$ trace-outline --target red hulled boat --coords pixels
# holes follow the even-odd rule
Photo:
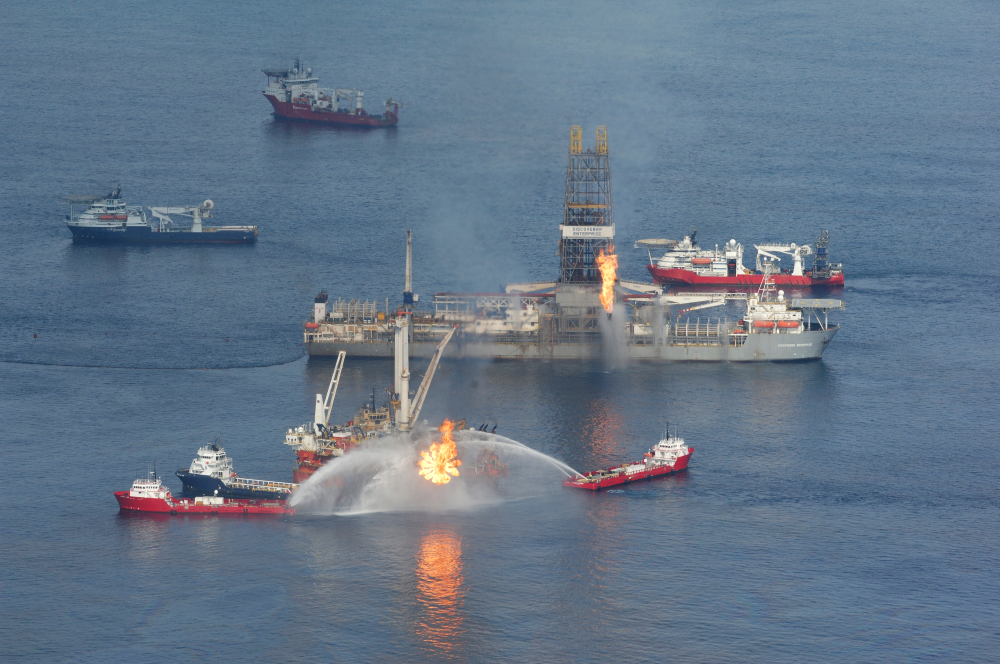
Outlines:
[[[671,435],[660,441],[639,461],[571,477],[563,481],[563,486],[597,491],[598,490],[640,480],[666,475],[686,469],[694,449],[685,445],[683,440],[675,435]]]
[[[198,514],[241,515],[256,514],[287,515],[294,514],[294,509],[285,506],[284,501],[234,500],[213,496],[198,497],[191,499],[175,499],[155,474],[151,473],[149,479],[136,479],[129,491],[119,491],[114,493],[122,511],[175,514]]]
[[[648,269],[656,283],[692,286],[715,286],[758,287],[763,283],[765,267],[770,266],[771,280],[776,286],[831,287],[844,285],[844,274],[841,264],[829,264],[828,259],[829,232],[823,230],[815,242],[815,252],[810,245],[784,244],[776,243],[753,245],[757,252],[755,271],[743,266],[744,247],[733,239],[721,247],[716,245],[714,250],[701,250],[696,241],[697,228],[681,240],[639,240],[635,246],[648,249],[649,255]],[[776,254],[784,254],[792,259],[792,266],[783,270],[780,266],[781,257]],[[654,259],[650,253],[653,248],[667,250],[659,259]],[[805,267],[805,256],[814,256],[812,270]]]
[[[273,106],[275,116],[288,119],[365,127],[377,127],[392,126],[398,124],[398,113],[402,103],[389,98],[385,103],[384,115],[372,115],[363,109],[363,91],[354,89],[326,89],[318,87],[318,78],[313,77],[311,68],[304,69],[297,58],[292,69],[262,69],[268,78],[268,85],[263,94]]]

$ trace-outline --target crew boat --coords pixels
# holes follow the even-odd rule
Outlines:
[[[687,468],[693,449],[685,444],[683,439],[675,434],[668,434],[655,445],[638,461],[570,477],[563,481],[563,486],[597,491],[598,490],[639,480],[662,476],[681,471]]]

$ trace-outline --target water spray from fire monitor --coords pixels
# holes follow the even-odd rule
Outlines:
[[[427,429],[373,440],[324,466],[299,487],[289,502],[301,513],[344,515],[382,512],[462,510],[529,498],[558,491],[563,478],[579,474],[566,464],[513,440],[494,434],[469,430],[449,432],[455,451],[454,463],[439,467],[429,454],[435,445],[447,447],[442,431]],[[447,481],[439,483],[432,481],[442,467],[451,468],[443,473]],[[502,459],[501,473],[490,472],[489,463],[496,463],[495,459]]]

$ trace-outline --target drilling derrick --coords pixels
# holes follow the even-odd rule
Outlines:
[[[598,126],[596,133],[596,144],[594,148],[582,149],[582,132],[580,126],[572,126],[567,173],[567,179],[563,222],[561,226],[560,253],[561,260],[559,281],[563,283],[601,283],[601,275],[596,263],[596,257],[602,249],[607,253],[614,253],[615,228],[613,223],[611,175],[608,152],[606,126]]]

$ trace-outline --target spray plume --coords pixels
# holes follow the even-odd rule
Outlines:
[[[419,463],[419,474],[426,479],[436,484],[447,484],[453,476],[458,478],[461,462],[457,457],[457,448],[452,435],[454,423],[446,419],[439,429],[442,434],[442,442],[431,444],[429,451],[421,451],[421,459]]]
[[[509,467],[509,474],[498,486],[480,480],[475,472],[464,472],[446,485],[433,484],[414,471],[420,460],[419,442],[411,436],[394,436],[372,440],[323,466],[297,489],[289,500],[298,513],[337,515],[342,516],[391,512],[432,512],[473,509],[562,492],[561,479],[579,474],[576,470],[557,460],[514,440],[484,432],[454,430],[452,436],[462,457],[474,459],[486,449],[496,453]]]
[[[604,308],[609,314],[613,311],[614,299],[614,293],[613,289],[616,278],[616,272],[618,265],[618,260],[617,255],[613,253],[605,254],[603,248],[595,260],[602,275],[602,288],[600,298],[602,304]]]

